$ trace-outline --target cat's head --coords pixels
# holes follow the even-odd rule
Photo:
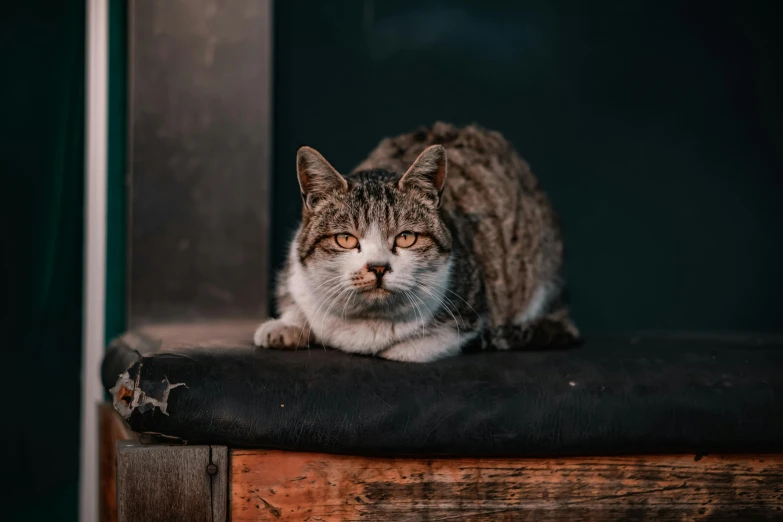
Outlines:
[[[417,307],[428,320],[426,308],[445,291],[451,259],[452,239],[439,211],[440,201],[446,177],[447,165],[446,151],[441,145],[428,147],[404,174],[381,170],[361,171],[342,176],[317,151],[303,146],[297,154],[297,169],[303,203],[303,220],[294,249],[311,291],[328,306],[331,302],[333,313],[362,315],[415,314]]]

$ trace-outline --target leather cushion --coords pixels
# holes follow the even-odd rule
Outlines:
[[[200,443],[354,454],[386,454],[483,456],[594,455],[650,453],[770,452],[783,451],[783,344],[780,339],[748,337],[621,337],[589,340],[581,347],[565,351],[537,352],[495,352],[465,355],[427,364],[399,363],[316,348],[294,352],[256,349],[246,345],[170,345],[157,352],[155,342],[129,343],[127,335],[113,344],[104,361],[103,374],[106,389],[113,388],[115,404],[135,431],[161,434]]]

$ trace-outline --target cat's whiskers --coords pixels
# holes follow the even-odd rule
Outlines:
[[[340,292],[333,298],[331,304],[327,308],[322,318],[321,331],[324,331],[325,320],[328,315],[331,308],[340,298],[344,294],[351,291],[351,287],[349,285]],[[322,346],[325,351],[325,345],[322,338]]]
[[[296,315],[297,319],[301,319],[303,326],[298,337],[297,342],[297,350],[302,339],[303,333],[308,324],[307,318],[305,313],[304,313],[302,305],[297,305],[297,310]],[[338,279],[342,277],[339,273],[338,275],[327,279],[319,284],[313,291],[313,293],[325,285]],[[308,349],[309,347],[309,339],[308,341]]]
[[[346,302],[344,306],[343,315],[343,321],[346,321],[346,313],[347,307],[353,300],[357,294],[355,293],[357,292],[353,292],[350,297],[350,298],[346,300]]]
[[[418,337],[421,339],[425,338],[426,324],[427,322],[425,317],[423,311],[416,301],[416,296],[411,290],[410,294],[415,306],[419,312],[421,317],[421,326]]]
[[[459,309],[454,303],[451,299],[449,299],[445,294],[440,296],[441,298],[447,300],[453,308],[456,313],[460,316],[460,320],[463,326],[467,325],[466,324],[462,315]],[[444,305],[445,307],[445,302]]]
[[[339,274],[335,276],[327,279],[311,290],[311,294],[317,292],[320,288],[327,284],[339,279],[342,278],[342,274]]]
[[[420,284],[415,288],[424,291],[428,295],[434,299],[437,303],[445,308],[451,313],[451,308],[449,308],[449,303],[456,313],[460,315],[460,320],[464,326],[465,323],[463,319],[459,310],[449,298],[444,295],[430,289],[427,284],[423,281],[419,281]]]
[[[435,317],[432,311],[423,299],[422,299],[413,292],[412,293],[413,298],[417,300],[426,307],[431,316],[433,322],[435,322]],[[422,330],[422,339],[424,336],[424,327]]]
[[[457,328],[458,336],[460,335],[460,324],[457,320],[456,317],[449,307],[443,300],[442,298],[431,292],[424,286],[420,286],[419,288],[429,295],[434,299],[447,310],[454,320],[456,328]],[[460,318],[462,321],[462,317],[460,313]],[[458,315],[459,313],[458,309],[457,311]],[[463,322],[464,325],[464,319]]]
[[[413,301],[412,292],[408,291],[404,291],[405,296],[408,298],[413,308],[417,315],[417,317],[421,316],[421,324],[420,337],[423,338],[424,332],[424,320],[423,315],[420,309],[414,300]]]
[[[331,286],[326,289],[316,302],[317,307],[313,313],[312,316],[313,319],[318,317],[320,311],[329,299],[335,295],[340,291],[344,289],[343,285],[338,282]]]
[[[456,319],[454,315],[448,307],[444,305],[444,307],[451,315],[455,322],[457,328],[457,332],[459,341],[458,341],[461,345],[461,334],[459,324]],[[418,299],[429,311],[432,317],[434,323],[435,317],[431,310],[424,300],[414,294],[413,293],[414,297]],[[438,298],[432,294],[429,294],[433,297]],[[443,304],[442,301],[439,303]],[[419,287],[423,289],[423,287]]]
[[[426,279],[426,282],[431,285],[443,290],[452,294],[458,298],[463,302],[473,311],[477,318],[481,321],[481,315],[464,299],[460,295],[453,291],[435,282],[435,281],[424,278],[421,279]]]
[[[341,285],[338,283],[330,287],[325,291],[323,295],[319,297],[316,303],[318,306],[315,313],[312,317],[317,317],[317,312],[321,309],[327,298],[334,294],[336,291],[341,289]],[[300,342],[305,329],[310,325],[310,321],[304,322],[304,324],[300,332],[299,338],[297,342],[298,343]],[[332,281],[336,278],[333,278],[329,281]],[[323,287],[323,284],[318,286]],[[342,276],[337,276],[338,278]],[[312,335],[312,328],[311,333]],[[308,346],[309,348],[309,341]]]

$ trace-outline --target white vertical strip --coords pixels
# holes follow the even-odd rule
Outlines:
[[[106,254],[107,157],[108,139],[107,133],[108,119],[108,0],[86,0],[86,141],[85,158],[84,291],[82,383],[80,495],[79,512],[79,522],[98,522],[99,479],[98,474],[98,429],[97,404],[104,398],[99,374],[104,345]]]

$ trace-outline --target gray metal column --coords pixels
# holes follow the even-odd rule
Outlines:
[[[132,0],[130,4],[129,173],[130,190],[129,273],[129,326],[136,327],[152,323],[257,318],[266,315],[268,282],[269,194],[271,145],[272,0],[233,0],[225,3],[208,0]]]

